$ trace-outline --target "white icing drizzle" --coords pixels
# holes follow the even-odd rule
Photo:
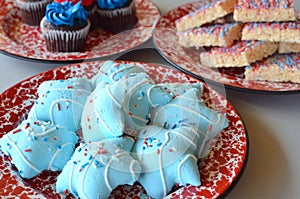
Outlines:
[[[116,105],[120,108],[121,108],[122,104],[113,96],[110,90],[111,85],[106,85],[106,89],[107,93],[111,98],[113,102],[115,102]]]
[[[108,133],[114,136],[115,136],[111,129],[109,127],[104,121],[99,113],[96,109],[94,105],[94,107],[93,110],[96,115],[96,118],[98,118],[98,120],[107,131]],[[100,133],[100,132],[101,131],[97,132]]]
[[[53,104],[51,104],[49,109],[51,110],[49,110],[50,116],[50,120],[53,124],[54,123],[53,112],[52,114],[53,110],[52,112],[54,106],[55,106],[56,103],[63,101],[68,101],[74,103],[72,104],[76,104],[82,107],[83,108],[84,106],[85,105],[77,101],[65,98],[61,98],[61,99],[56,100],[51,103]],[[74,126],[76,127],[77,125],[76,124],[74,116],[73,118]]]
[[[169,142],[170,138],[169,134],[171,133],[175,133],[177,135],[182,137],[192,144],[196,149],[197,145],[196,143],[195,143],[187,137],[183,135],[179,132],[172,130],[171,130],[165,133],[166,140],[165,138],[165,140],[162,144],[160,148],[159,147],[160,153],[156,155],[158,155],[159,168],[158,168],[159,170],[162,182],[164,191],[164,195],[167,195],[168,192],[165,178],[163,168],[164,168],[163,166],[162,159],[163,149],[167,144]],[[140,163],[142,163],[143,149],[141,147],[140,156],[140,160],[139,158]],[[147,132],[145,135],[147,137],[150,132],[148,129]]]
[[[188,112],[190,112],[200,117],[201,117],[209,123],[212,124],[217,124],[221,121],[221,117],[220,114],[217,114],[218,119],[215,121],[213,121],[206,117],[202,114],[199,112],[195,111],[191,109],[186,108],[186,107],[175,104],[168,104],[164,106],[155,113],[154,120],[155,121],[160,112],[164,110],[167,106],[170,107],[170,106],[179,108],[184,110]]]
[[[153,86],[149,87],[148,91],[147,89],[147,94],[148,100],[151,106],[155,108],[156,107],[159,105],[153,103],[150,96],[151,96],[151,92],[153,88],[158,87],[160,86],[158,85],[151,85]]]
[[[169,136],[169,132],[171,131],[169,131],[165,134],[166,138],[165,141],[163,143],[160,148],[160,152],[161,151],[159,155],[158,154],[159,163],[159,167],[161,179],[163,184],[164,194],[165,195],[167,195],[168,190],[167,189],[166,181],[164,175],[163,167],[162,158],[162,151],[165,146],[168,142],[170,138]]]
[[[184,185],[184,182],[182,181],[181,172],[181,168],[188,159],[191,158],[195,159],[196,163],[197,162],[197,158],[193,155],[189,154],[188,155],[187,154],[183,160],[182,159],[178,166],[178,179],[180,184],[183,185]]]
[[[126,95],[124,101],[127,102],[125,107],[124,105],[123,108],[123,109],[126,114],[130,112],[129,111],[127,107],[129,107],[129,100],[128,100],[138,87],[144,84],[149,83],[152,81],[148,79],[144,79],[144,80],[135,85],[134,86],[134,87],[130,89],[130,92],[126,93]],[[132,118],[134,118],[143,122],[146,123],[149,121],[146,119],[133,114],[128,115]],[[153,89],[152,88],[153,87],[148,88],[147,95],[149,103],[153,106],[155,106],[151,101],[151,99],[149,97],[148,92],[149,94],[149,89]],[[134,123],[137,127],[142,127],[140,126],[135,123]]]
[[[117,70],[110,74],[112,75],[108,76],[110,77],[111,82],[115,82],[114,77],[116,74],[125,70],[128,70],[137,66],[132,65],[128,65],[124,68],[118,68],[118,70]]]
[[[121,153],[114,155],[113,154],[110,160],[106,166],[104,174],[104,176],[107,188],[111,191],[113,190],[113,189],[110,184],[108,177],[109,174],[108,174],[110,167],[111,164],[113,160],[114,160],[120,156],[125,155],[129,155],[125,152],[121,152]],[[132,175],[134,175],[133,173]]]
[[[88,198],[85,193],[83,184],[86,174],[88,170],[91,165],[91,163],[94,159],[96,157],[93,157],[93,158],[86,167],[83,172],[82,177],[80,183],[81,181],[80,185],[81,191],[84,197],[84,198],[88,199]]]
[[[109,171],[111,163],[115,160],[120,156],[124,155],[128,155],[128,153],[124,151],[120,150],[120,153],[113,155],[111,155],[111,157],[109,161],[106,166],[105,164],[100,158],[99,162],[104,165],[105,165],[104,178],[107,187],[111,192],[113,189],[109,181]],[[91,166],[92,163],[98,154],[97,155],[97,150],[93,156],[91,157],[94,157],[90,160],[89,160],[88,164],[85,169],[82,176],[80,183],[81,190],[84,196],[84,197],[88,199],[88,198],[85,193],[83,184],[84,182],[85,177],[88,170]],[[130,167],[130,171],[132,175],[133,177],[135,173],[134,174],[132,167]],[[131,166],[135,160],[132,160],[130,164]]]
[[[124,79],[127,81],[123,82],[126,84],[124,86],[127,91],[129,90],[131,91],[126,93],[126,97],[130,97],[135,90],[144,84],[151,83],[151,80],[149,79],[144,79],[138,83],[134,85],[135,86],[129,88],[127,87],[128,85],[127,80],[129,79]]]
[[[138,177],[134,171],[134,165],[139,163],[137,162],[139,161],[134,160],[132,162],[131,160],[130,167],[130,171],[132,175],[133,179],[133,181],[137,181],[136,180]]]
[[[47,96],[47,93],[45,92],[48,92],[49,91],[64,91],[79,92],[83,92],[87,94],[90,94],[91,92],[90,90],[81,88],[71,87],[69,88],[54,88],[48,89],[42,94],[46,94]]]
[[[41,133],[35,133],[33,130],[32,135],[39,137],[44,136],[45,136],[51,133],[55,130],[56,130],[56,125],[55,127],[48,129],[45,131]],[[25,127],[21,127],[22,132],[23,131],[26,131],[26,128]]]
[[[10,144],[14,146],[16,150],[19,154],[20,156],[27,165],[36,172],[39,173],[43,172],[41,171],[35,167],[32,163],[29,162],[20,149],[9,137],[10,136],[6,135],[7,140],[11,143]]]
[[[61,149],[57,149],[55,153],[53,155],[50,161],[48,166],[48,170],[50,170],[51,167],[58,154],[61,150],[63,150],[64,147],[69,145],[73,145],[72,146],[74,150],[74,146],[75,147],[73,143],[69,142],[66,143],[62,145],[61,144]]]

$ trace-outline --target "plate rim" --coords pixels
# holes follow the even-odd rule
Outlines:
[[[238,183],[244,173],[249,160],[250,140],[248,131],[244,121],[240,113],[230,101],[230,100],[226,98],[226,97],[206,83],[201,80],[194,78],[197,82],[201,82],[203,84],[210,90],[211,90],[224,99],[239,118],[239,120],[241,123],[243,128],[243,132],[245,136],[245,154],[241,157],[243,157],[242,165],[238,168],[238,172],[236,176],[235,175],[233,179],[229,186],[221,192],[219,192],[219,196],[216,197],[219,198],[225,198],[228,194],[232,193],[231,192]],[[85,64],[89,65],[94,63],[97,62],[102,63],[109,60],[99,60],[97,61],[89,61],[82,63],[73,63],[65,65],[55,68],[44,71],[34,75],[28,77],[18,82],[7,89],[0,93],[0,102],[2,101],[3,97],[3,95],[7,93],[12,89],[17,88],[24,82],[40,76],[44,77],[42,81],[46,81],[51,79],[52,78],[47,78],[47,76],[42,76],[44,75],[50,72],[50,73],[56,71],[61,71],[64,69],[80,66],[81,64]],[[127,63],[140,64],[152,66],[157,66],[161,68],[166,68],[171,71],[173,70],[177,73],[182,73],[182,75],[188,76],[192,77],[188,74],[184,73],[181,71],[176,71],[175,69],[168,67],[163,64],[159,63],[148,63],[139,61],[121,60],[114,60],[114,62],[124,63],[125,62]],[[38,189],[33,191],[38,192]]]
[[[7,51],[5,48],[6,45],[1,45],[0,43],[0,53],[7,56],[21,60],[29,61],[34,62],[40,63],[61,64],[68,64],[84,62],[89,61],[105,60],[112,56],[116,56],[120,54],[125,53],[133,49],[138,47],[143,44],[147,42],[151,39],[154,28],[161,17],[161,12],[157,6],[158,5],[154,4],[151,0],[139,0],[142,1],[147,1],[151,6],[155,7],[157,14],[156,19],[151,26],[151,28],[151,30],[148,38],[140,42],[136,45],[130,48],[127,48],[118,52],[114,52],[106,55],[85,58],[67,59],[46,59],[35,57],[30,57],[12,52]],[[3,0],[5,6],[7,6],[7,1],[13,1],[11,0]],[[4,34],[5,38],[9,38],[4,32]],[[146,26],[144,26],[146,28],[150,28],[150,27]],[[140,27],[134,27],[137,28],[142,27],[142,26],[138,26]],[[2,23],[0,23],[0,26],[2,26]],[[3,35],[0,32],[0,36]],[[113,36],[117,34],[112,35]],[[6,15],[1,15],[4,16]]]
[[[250,93],[258,94],[279,95],[284,95],[299,94],[300,92],[300,88],[296,90],[265,90],[246,87],[238,86],[224,82],[219,82],[215,80],[204,77],[194,73],[188,70],[176,63],[164,53],[162,49],[158,46],[156,38],[155,30],[156,30],[161,27],[158,26],[160,21],[167,15],[171,12],[173,12],[183,7],[184,6],[189,6],[196,2],[191,2],[189,3],[183,4],[176,7],[163,14],[157,22],[152,32],[152,37],[151,37],[153,45],[157,51],[163,58],[166,61],[175,68],[180,71],[193,77],[202,81],[208,82],[216,86],[225,86],[226,89],[234,90],[234,91]],[[263,81],[248,80],[246,81],[255,82],[265,82]],[[283,82],[275,82],[277,84],[281,84],[285,82]],[[295,83],[291,83],[293,84],[300,85],[296,83]],[[200,0],[200,2],[206,0]]]

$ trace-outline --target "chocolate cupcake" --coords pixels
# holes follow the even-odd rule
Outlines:
[[[46,43],[46,47],[48,51],[59,52],[69,52],[84,51],[86,43],[86,38],[89,32],[90,26],[90,22],[87,18],[87,11],[81,6],[81,2],[79,2],[74,5],[70,2],[64,2],[60,3],[54,2],[47,6],[46,12],[46,16],[42,20],[40,25],[42,33],[44,37]]]
[[[87,16],[91,24],[90,29],[90,31],[94,31],[92,30],[97,29],[98,24],[97,21],[97,12],[96,8],[97,8],[96,4],[96,0],[54,0],[54,2],[58,2],[61,3],[65,1],[73,2],[71,3],[74,5],[80,1],[82,6],[83,6],[88,13]]]
[[[50,2],[51,4],[52,0],[17,0],[17,4],[20,9],[21,16],[23,21],[23,23],[34,26],[39,26],[41,20],[45,15],[46,7]]]
[[[136,11],[135,3],[134,0],[97,0],[98,23],[100,27],[107,31],[117,33],[134,28],[137,22]]]

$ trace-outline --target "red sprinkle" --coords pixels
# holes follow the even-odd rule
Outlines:
[[[212,127],[214,126],[210,125],[209,128],[210,133],[212,131]]]
[[[17,129],[12,132],[14,134],[15,134],[21,131],[21,129]]]
[[[157,150],[157,154],[160,154],[160,150],[158,148]]]
[[[60,105],[57,101],[56,105],[59,112],[61,109]]]
[[[33,150],[29,149],[26,149],[23,151],[27,152],[31,152]]]
[[[52,138],[55,140],[57,140],[57,137],[55,136]]]
[[[72,89],[74,87],[72,86],[67,86],[67,89]]]
[[[65,191],[64,189],[64,194],[67,195],[68,193],[68,189],[66,189]]]
[[[24,128],[26,129],[29,128],[30,124],[31,123],[27,123]]]

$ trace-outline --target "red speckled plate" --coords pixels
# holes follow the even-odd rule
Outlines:
[[[156,47],[162,56],[175,67],[184,72],[192,76],[202,80],[208,81],[212,83],[224,85],[228,88],[251,92],[278,93],[282,94],[285,93],[300,93],[300,84],[290,83],[275,83],[264,81],[252,81],[244,79],[244,68],[226,68],[212,69],[202,66],[200,62],[200,51],[204,49],[198,49],[193,48],[187,49],[180,46],[176,33],[175,22],[177,19],[211,2],[211,0],[200,0],[200,1],[183,5],[176,8],[170,11],[160,18],[153,32],[153,40]]]
[[[226,112],[229,122],[229,126],[222,131],[215,145],[206,158],[199,160],[199,166],[202,185],[198,187],[190,186],[181,187],[167,196],[167,198],[185,198],[193,196],[199,198],[215,198],[225,195],[231,190],[238,180],[242,173],[246,165],[248,156],[248,139],[246,129],[239,115],[229,102],[221,95],[204,84],[204,93],[202,97],[208,106],[220,112]],[[78,64],[69,65],[48,71],[29,78],[15,85],[0,95],[0,136],[10,131],[18,125],[26,116],[37,96],[36,92],[38,87],[43,81],[55,79],[65,79],[73,77],[83,77],[90,78],[98,72],[103,62],[89,62]],[[17,196],[23,198],[61,198],[53,190],[57,173],[45,172],[38,176],[30,180],[25,180],[20,178],[8,159],[0,152],[0,166],[1,176],[0,183],[1,187],[0,191],[0,195],[13,198]],[[157,65],[134,62],[134,63],[143,66],[156,83],[176,82],[187,83],[194,83],[200,81],[185,74],[172,69]],[[112,192],[111,198],[132,198],[146,194],[139,184],[134,186],[121,186]],[[122,61],[122,63],[130,63],[127,61]]]
[[[0,51],[6,54],[12,55],[18,58],[24,58],[34,60],[56,62],[73,62],[88,59],[95,59],[123,52],[133,48],[143,43],[151,37],[153,26],[159,18],[160,14],[156,6],[149,0],[136,0],[138,23],[134,29],[116,35],[102,30],[94,31],[88,35],[86,51],[82,52],[62,53],[47,52],[44,40],[39,27],[30,26],[23,24],[20,16],[20,12],[16,4],[16,0],[0,0]]]

